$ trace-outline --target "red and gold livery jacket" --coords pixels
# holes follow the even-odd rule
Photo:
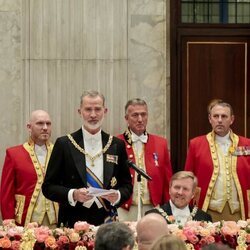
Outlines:
[[[194,199],[194,201],[202,210],[207,211],[215,184],[219,174],[219,161],[215,146],[215,137],[214,132],[209,133],[209,134],[197,137],[190,141],[185,167],[185,170],[194,172],[198,179],[198,187]],[[231,169],[239,200],[242,219],[244,220],[250,217],[248,204],[250,204],[250,184],[249,180],[250,172],[250,139],[239,136],[231,132],[230,137],[232,141],[232,145],[229,150],[232,155],[232,165]]]
[[[150,196],[150,199],[153,206],[162,205],[169,200],[169,182],[172,175],[172,170],[167,142],[168,141],[164,138],[156,135],[148,134],[148,140],[145,144],[144,151],[144,155],[145,169],[148,175],[152,177],[152,180],[147,182]],[[128,159],[135,163],[135,154],[133,150],[131,138],[131,134],[127,129],[124,134],[117,135],[119,136],[117,137],[125,141],[126,146],[126,150],[128,157]],[[122,207],[128,210],[132,203],[132,194],[130,199],[125,202]],[[136,182],[135,177],[135,170],[130,168],[130,171],[132,179],[132,183]]]
[[[6,149],[6,155],[2,173],[0,196],[2,219],[14,219],[18,225],[26,226],[30,222],[38,196],[41,191],[41,187],[43,182],[46,167],[53,148],[53,144],[48,142],[47,145],[47,157],[45,169],[43,169],[39,163],[34,150],[34,143],[30,141],[23,144]],[[57,213],[58,209],[58,204],[54,203],[55,212]]]

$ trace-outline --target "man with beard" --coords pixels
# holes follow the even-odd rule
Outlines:
[[[31,222],[36,222],[40,225],[45,225],[53,228],[56,227],[57,221],[58,204],[52,202],[43,196],[41,188],[44,177],[47,167],[48,161],[52,151],[53,145],[49,140],[51,135],[51,120],[49,114],[42,110],[36,110],[31,113],[30,119],[27,126],[30,136],[28,141],[21,145],[18,145],[7,149],[2,174],[0,197],[1,205],[1,211],[3,220],[8,219],[13,219],[17,225],[25,226]]]
[[[170,200],[166,203],[153,209],[146,212],[148,214],[153,212],[161,214],[166,220],[170,224],[174,222],[180,225],[185,225],[186,222],[191,220],[200,221],[213,221],[210,215],[201,210],[196,206],[190,205],[190,202],[194,196],[197,185],[197,179],[192,172],[188,171],[179,171],[173,175],[170,181],[169,193],[170,195]]]
[[[236,135],[230,128],[234,121],[234,115],[231,105],[219,99],[211,101],[208,107],[208,118],[213,130],[206,135],[197,137],[191,140],[190,143],[185,166],[185,170],[191,171],[197,176],[199,184],[194,200],[195,204],[202,209],[210,213],[214,221],[227,220],[232,220],[236,221],[240,219],[244,220],[250,217],[249,211],[250,197],[250,184],[249,180],[250,172],[250,139]]]
[[[127,159],[125,145],[123,141],[108,134],[101,130],[102,123],[107,112],[105,105],[105,99],[103,95],[96,91],[85,91],[81,97],[80,106],[78,111],[83,121],[82,127],[77,131],[57,139],[49,162],[47,171],[43,185],[43,193],[49,199],[59,202],[59,213],[58,224],[70,227],[73,227],[75,222],[80,221],[86,221],[91,224],[95,225],[99,225],[105,222],[115,220],[116,216],[116,208],[129,198],[132,192],[132,187],[131,178],[128,167],[126,164]],[[96,188],[98,192],[90,193],[92,188]]]

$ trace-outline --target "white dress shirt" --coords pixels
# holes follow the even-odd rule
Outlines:
[[[44,168],[46,163],[47,150],[46,145],[42,145],[42,146],[35,144],[35,152],[38,160],[41,166]]]
[[[92,156],[96,155],[98,153],[102,150],[102,146],[101,129],[100,131],[93,135],[91,134],[86,130],[82,127],[83,138],[84,144],[84,150],[89,154]],[[85,155],[86,167],[88,167],[94,173],[101,182],[103,182],[103,155],[102,153],[99,157],[94,160],[94,166],[91,166],[91,162],[89,158]],[[95,197],[93,197],[93,199],[83,203],[83,206],[90,208],[95,201],[98,207],[99,208],[103,207],[99,200]],[[68,200],[70,204],[70,205],[74,206],[76,205],[76,201],[74,201],[73,197],[73,193],[75,189],[71,189],[68,194]]]
[[[185,225],[185,224],[190,216],[191,213],[190,212],[189,205],[188,205],[182,209],[176,207],[170,199],[170,204],[173,216],[174,216],[176,223],[181,225]]]

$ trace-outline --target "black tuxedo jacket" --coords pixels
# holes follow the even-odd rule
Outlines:
[[[198,221],[211,221],[212,223],[212,219],[211,216],[207,213],[200,209],[198,209],[194,217],[193,216],[193,220]],[[172,212],[172,210],[169,202],[166,203],[161,206],[161,207],[167,214],[168,215],[173,215]],[[145,214],[152,213],[152,212],[161,214],[159,210],[155,208],[146,212]],[[189,205],[190,212],[192,212],[193,208],[193,206]]]
[[[107,209],[97,207],[95,203],[89,208],[84,207],[82,203],[77,202],[76,206],[71,206],[68,201],[68,193],[70,189],[76,189],[84,187],[87,187],[86,172],[86,166],[85,155],[77,149],[69,139],[68,136],[64,136],[57,139],[54,146],[49,162],[42,189],[44,196],[49,199],[59,203],[59,213],[58,224],[60,226],[62,222],[64,226],[73,227],[75,222],[80,221],[86,221],[91,224],[98,225],[102,224],[104,221],[110,214],[111,204],[106,200],[104,200]],[[126,163],[127,156],[124,142],[116,137],[113,137],[113,141],[107,151],[103,155],[103,163],[104,189],[116,189],[120,191],[121,197],[119,204],[116,206],[119,206],[131,196],[132,192],[132,182],[128,167]],[[82,129],[70,134],[80,147],[84,149],[83,140]],[[103,147],[107,144],[109,137],[108,133],[101,131]],[[118,162],[112,161],[114,155]]]

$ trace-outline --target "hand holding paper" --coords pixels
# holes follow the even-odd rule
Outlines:
[[[118,191],[114,190],[110,190],[98,188],[90,187],[86,190],[88,190],[88,194],[96,197],[107,195],[112,194],[114,194]]]

